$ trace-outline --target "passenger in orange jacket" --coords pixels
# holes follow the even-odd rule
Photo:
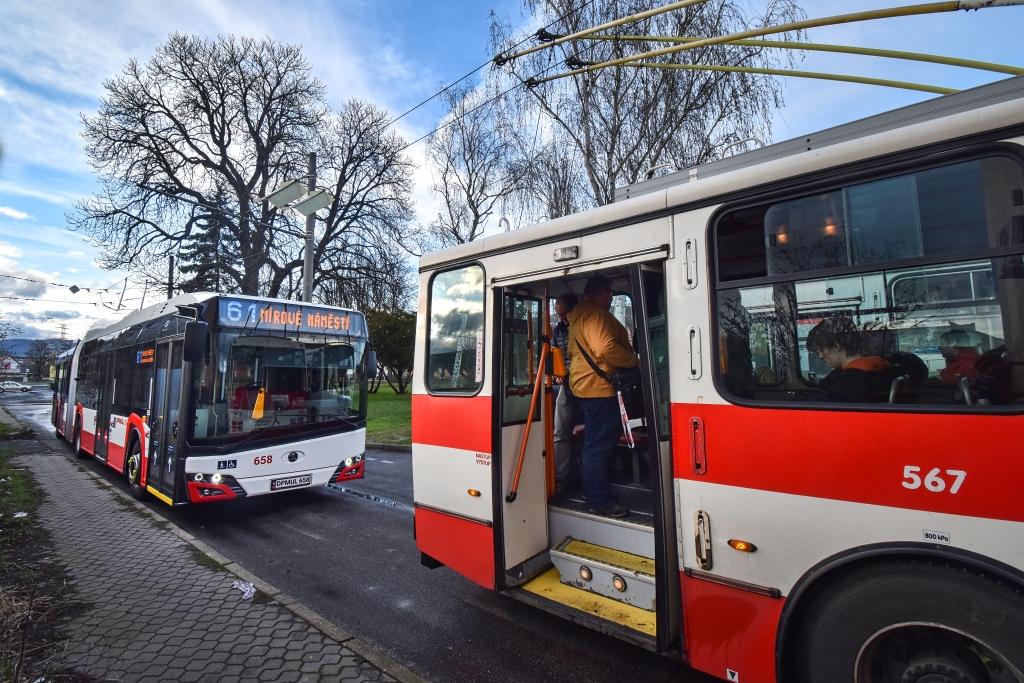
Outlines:
[[[608,280],[600,276],[593,276],[587,281],[582,301],[568,314],[569,328],[570,385],[584,418],[585,430],[582,458],[584,492],[589,512],[614,517],[625,517],[629,511],[612,497],[609,479],[609,462],[622,428],[615,388],[594,369],[582,352],[608,376],[619,368],[637,367],[638,359],[630,346],[626,330],[608,311],[613,296]]]
[[[850,318],[842,313],[824,319],[809,332],[806,343],[808,351],[817,353],[833,370],[817,384],[818,388],[826,392],[832,400],[847,402],[870,402],[883,395],[886,387],[890,363],[880,356],[863,356],[860,333]]]

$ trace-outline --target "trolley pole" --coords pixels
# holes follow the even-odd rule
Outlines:
[[[306,218],[305,231],[305,241],[303,271],[303,302],[312,302],[313,276],[313,251],[315,212],[311,212]],[[316,190],[316,153],[311,151],[308,155],[308,176],[307,189],[311,194]]]

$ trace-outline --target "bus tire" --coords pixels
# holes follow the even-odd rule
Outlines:
[[[80,458],[85,458],[86,455],[81,446],[81,425],[76,421],[75,427],[73,433],[72,448],[76,456]]]
[[[145,488],[141,483],[141,475],[142,463],[141,448],[139,439],[133,435],[130,440],[129,447],[125,462],[125,475],[130,493],[135,499],[140,500],[144,499],[146,493]]]
[[[964,683],[1024,683],[1024,595],[1020,589],[941,563],[909,561],[880,564],[859,568],[852,579],[833,582],[812,595],[799,625],[789,680],[810,683],[829,681],[852,681],[856,683],[945,681]]]

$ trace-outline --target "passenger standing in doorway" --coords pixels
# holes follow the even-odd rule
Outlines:
[[[560,384],[555,402],[554,421],[555,479],[555,495],[564,494],[569,483],[572,459],[572,433],[577,420],[578,410],[568,380],[571,365],[568,358],[569,326],[568,315],[575,307],[578,301],[576,295],[569,293],[558,297],[555,302],[555,313],[559,316],[559,321],[552,331],[552,345],[560,350],[565,363],[565,376],[556,380]]]
[[[613,295],[608,279],[593,275],[586,284],[582,301],[568,315],[569,322],[570,386],[583,415],[585,427],[582,461],[584,491],[589,512],[615,517],[625,517],[629,511],[612,497],[609,479],[610,458],[622,428],[618,404],[613,386],[597,372],[581,353],[581,347],[605,374],[610,375],[620,368],[636,367],[639,361],[630,346],[627,331],[609,311]]]

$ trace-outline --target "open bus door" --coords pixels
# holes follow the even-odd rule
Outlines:
[[[545,420],[545,369],[539,366],[544,334],[542,297],[529,290],[506,290],[492,298],[500,308],[498,347],[500,373],[495,376],[495,425],[499,424],[502,522],[502,541],[506,587],[511,587],[531,578],[548,562],[544,551],[548,548],[546,455],[545,450],[545,433],[550,427]],[[514,498],[511,493],[524,437],[526,441],[523,461]],[[542,386],[536,400],[532,400],[537,382]],[[540,563],[537,567],[523,565],[532,559]]]
[[[156,349],[155,371],[151,401],[150,442],[148,450],[147,489],[161,500],[169,504],[173,503],[175,493],[174,488],[176,449],[178,438],[180,401],[182,380],[182,343],[178,341],[159,343]]]

